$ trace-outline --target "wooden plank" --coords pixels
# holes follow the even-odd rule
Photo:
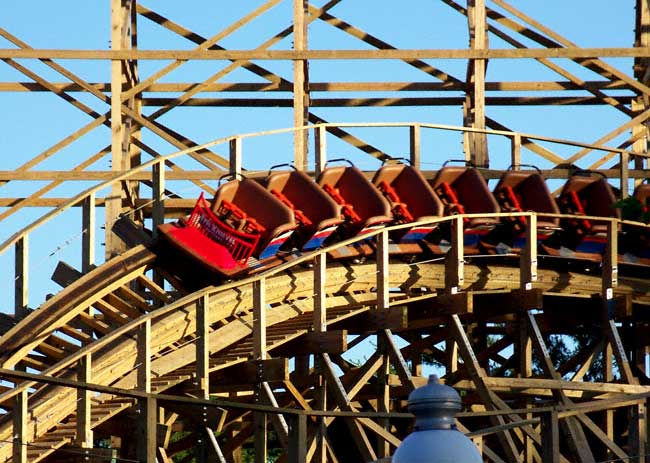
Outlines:
[[[463,91],[467,88],[464,82],[454,80],[443,82],[416,82],[412,81],[392,82],[364,82],[360,81],[352,82],[310,82],[310,89],[315,92],[373,92],[380,91],[393,92],[397,91],[406,92],[434,91],[439,92]],[[517,91],[533,92],[538,91],[542,92],[568,90],[581,90],[585,88],[591,88],[599,90],[631,90],[631,86],[620,79],[612,78],[612,80],[585,81],[581,86],[567,80],[561,81],[510,81],[504,82],[486,81],[485,86],[486,91],[495,92],[502,91],[506,92]],[[202,92],[226,93],[239,92],[284,92],[291,91],[291,86],[287,81],[277,81],[268,83],[246,82],[223,83],[219,82],[202,83]],[[84,92],[88,91],[84,86],[73,82],[50,82],[48,87],[36,82],[0,82],[0,92],[51,92],[53,88],[58,92],[63,91],[67,93]],[[158,82],[146,85],[145,92],[158,93],[177,93],[186,91],[195,86],[196,82]],[[86,83],[100,92],[110,93],[110,83],[104,82]]]

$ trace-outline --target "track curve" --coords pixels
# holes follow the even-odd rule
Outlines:
[[[214,379],[253,359],[253,292],[251,283],[232,284],[223,288],[211,287],[161,303],[166,293],[157,288],[158,298],[136,298],[131,288],[136,281],[150,293],[156,286],[144,274],[156,266],[156,255],[142,245],[79,278],[0,338],[3,368],[19,366],[34,369],[38,359],[41,373],[74,380],[75,358],[92,355],[91,383],[128,389],[137,388],[138,339],[135,335],[145,318],[151,320],[151,389],[156,393],[193,394],[196,389],[196,315],[199,302],[207,297],[211,375]],[[371,261],[354,266],[337,263],[328,264],[326,282],[327,328],[363,338],[382,335],[382,345],[394,342],[393,335],[408,341],[407,345],[384,354],[392,359],[396,372],[389,386],[393,412],[401,409],[400,402],[420,380],[398,362],[402,354],[411,358],[435,347],[445,337],[438,332],[453,326],[450,316],[459,315],[468,327],[483,318],[511,324],[520,308],[494,310],[489,297],[519,301],[519,268],[492,258],[489,264],[469,263],[465,265],[465,289],[476,300],[470,310],[445,303],[445,264],[439,262],[407,263],[392,259],[389,268],[390,302],[394,316],[373,316],[377,302],[377,266]],[[295,350],[313,329],[314,274],[311,269],[299,266],[266,278],[267,326],[267,347],[270,357],[297,359],[314,352]],[[39,385],[30,392],[28,430],[32,438],[28,461],[42,461],[64,446],[76,442],[76,391],[58,386]],[[340,381],[340,388],[331,393],[337,409],[378,410],[363,398],[367,382],[377,375],[378,354],[373,354],[363,365],[353,365],[335,351],[329,373],[323,373],[330,383]],[[541,267],[534,289],[545,298],[585,299],[601,293],[601,276]],[[316,406],[318,393],[311,378],[315,371],[295,366],[276,391],[278,404],[302,408]],[[135,400],[102,394],[93,397],[91,426],[99,431],[135,405]],[[643,278],[621,276],[614,296],[625,299],[630,306],[650,304],[650,283]],[[12,461],[12,413],[6,413],[0,422],[0,461]],[[367,422],[354,433],[367,433],[397,446],[402,429],[385,430]],[[448,375],[450,380],[472,392],[484,387],[469,373]],[[353,438],[359,455],[367,461],[378,455],[363,437]],[[52,347],[75,331],[90,337],[54,353]],[[18,388],[0,395],[0,404],[10,410]],[[242,416],[229,416],[221,431],[231,435]],[[255,400],[251,383],[241,390],[241,401]],[[246,416],[242,439],[253,432]],[[427,341],[422,330],[434,328],[432,339]],[[645,391],[631,380],[629,391]],[[339,452],[331,442],[326,450],[332,454]],[[333,377],[333,364],[341,371]],[[30,332],[28,343],[20,336]]]

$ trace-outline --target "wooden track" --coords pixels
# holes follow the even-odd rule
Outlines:
[[[383,347],[360,365],[353,365],[340,356],[341,346],[314,348],[307,341],[313,327],[314,273],[302,265],[266,278],[266,348],[270,359],[299,359],[305,355],[323,356],[322,373],[329,383],[340,384],[330,399],[341,410],[382,410],[372,399],[380,386],[374,379],[384,354],[395,370],[385,385],[392,403],[390,410],[397,411],[411,389],[422,381],[414,364],[409,372],[401,357],[412,359],[425,352],[447,355],[434,345],[447,338],[456,320],[469,330],[488,321],[503,324],[506,340],[518,316],[541,301],[545,312],[537,317],[544,333],[553,333],[553,317],[562,317],[552,309],[558,300],[567,301],[576,309],[575,321],[585,315],[583,307],[599,307],[591,299],[601,293],[601,276],[563,270],[541,269],[527,304],[519,292],[519,268],[494,259],[490,264],[466,264],[464,285],[474,304],[460,304],[445,292],[445,264],[440,262],[408,264],[401,261],[389,262],[390,311],[377,313],[377,268],[374,262],[355,265],[328,263],[326,279],[327,329],[335,336],[339,329],[360,337],[377,336]],[[214,394],[237,391],[237,400],[252,401],[258,384],[268,384],[263,375],[240,372],[255,358],[253,286],[249,283],[207,288],[161,305],[163,292],[145,307],[132,288],[137,281],[149,293],[157,287],[144,274],[155,265],[155,255],[141,245],[83,276],[17,324],[0,339],[3,368],[28,367],[51,376],[75,379],[75,359],[92,354],[91,383],[128,389],[138,388],[138,328],[144,319],[151,319],[151,392],[196,395],[196,316],[199,303],[207,297],[211,380]],[[66,455],[56,450],[76,442],[77,392],[72,388],[39,384],[29,395],[27,428],[33,437],[27,460],[41,461],[52,455]],[[505,397],[555,397],[554,386],[537,379],[508,380],[495,369],[493,379],[481,365],[498,357],[498,352],[480,352],[473,366],[466,356],[447,380],[468,391],[469,405],[502,410],[507,407],[496,391]],[[285,364],[285,372],[272,379],[274,400],[280,405],[304,408],[316,407],[318,394],[313,377],[316,370]],[[91,426],[98,435],[110,435],[128,416],[136,400],[102,393],[92,398]],[[378,438],[396,446],[404,431],[401,427],[387,429],[367,420],[354,428],[352,443],[365,462],[379,457],[370,442]],[[564,394],[572,400],[602,399],[649,390],[632,377],[615,388],[602,383],[576,381]],[[621,276],[614,295],[636,311],[650,303],[650,285],[646,279]],[[224,449],[234,453],[252,433],[251,416],[230,410],[221,430],[224,434],[240,432],[241,443]],[[0,461],[12,461],[12,414],[9,410],[0,421]],[[486,452],[508,456],[508,447],[517,448],[509,432],[508,436],[489,443]],[[17,388],[0,396],[1,405],[11,410]],[[335,455],[342,451],[331,441],[324,452]],[[410,343],[398,350],[393,338],[398,335]],[[532,429],[525,430],[539,447],[540,433]],[[627,451],[612,442],[609,450],[620,456]],[[469,428],[485,426],[481,420],[467,420]],[[78,333],[78,345],[63,339]],[[570,431],[579,444],[581,433],[574,429]],[[274,422],[283,443],[282,425]],[[462,342],[462,336],[455,338],[464,357]],[[472,367],[485,370],[477,376]],[[599,318],[593,311],[585,317]],[[503,347],[517,342],[503,341]],[[341,371],[334,374],[334,363]],[[340,433],[336,425],[331,432]]]

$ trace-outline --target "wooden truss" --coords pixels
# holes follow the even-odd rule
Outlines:
[[[239,461],[247,451],[260,463],[272,454],[291,462],[386,461],[410,430],[405,412],[408,393],[423,383],[431,364],[438,365],[448,383],[462,392],[466,409],[458,418],[458,427],[475,440],[487,462],[647,461],[648,345],[648,275],[618,275],[613,247],[600,268],[537,267],[537,249],[530,243],[519,261],[481,265],[466,261],[458,232],[446,261],[408,263],[389,259],[386,232],[377,233],[377,260],[355,265],[325,263],[325,253],[244,282],[192,291],[165,270],[136,227],[115,235],[113,225],[126,213],[137,224],[156,224],[185,213],[195,200],[175,188],[178,181],[213,194],[212,180],[248,169],[241,135],[205,144],[180,130],[164,116],[195,108],[289,108],[295,128],[313,125],[309,130],[291,130],[291,160],[300,169],[320,171],[326,162],[327,139],[381,161],[408,155],[413,164],[424,168],[423,123],[396,124],[407,133],[402,153],[365,139],[367,132],[351,124],[329,124],[322,108],[375,108],[378,122],[385,107],[458,107],[466,128],[463,132],[464,157],[485,168],[505,160],[521,164],[523,155],[538,158],[548,178],[565,178],[574,166],[606,172],[627,192],[628,180],[645,178],[650,86],[650,8],[647,1],[636,1],[636,41],[627,48],[583,48],[504,0],[440,1],[467,19],[467,49],[398,49],[389,33],[370,33],[336,15],[342,0],[314,4],[304,0],[265,0],[239,20],[207,37],[133,0],[111,0],[111,50],[42,50],[0,25],[0,37],[10,45],[0,50],[0,59],[24,80],[0,83],[0,92],[51,94],[85,114],[87,123],[0,176],[0,193],[27,181],[25,192],[0,194],[0,225],[36,206],[53,210],[0,243],[0,254],[13,247],[14,314],[0,319],[0,376],[7,381],[0,388],[0,461],[73,461],[113,457],[165,461]],[[490,107],[592,105],[625,117],[591,143],[570,143],[555,151],[558,140],[534,135],[534,128],[510,127],[490,116]],[[64,288],[35,309],[29,299],[31,234],[71,207],[82,210],[81,269],[60,263],[52,278]],[[371,60],[400,62],[422,74],[417,81],[312,81],[308,65],[325,60],[332,63]],[[289,26],[269,32],[257,46],[245,50],[224,48],[227,38],[282,3],[291,3]],[[488,81],[490,60],[534,60],[558,76],[554,80]],[[64,150],[103,126],[111,131],[103,144],[64,170],[44,170],[43,165],[60,159]],[[145,50],[138,47],[138,24],[151,23],[188,43],[184,50]],[[310,49],[310,32],[317,23],[359,42],[356,50]],[[227,63],[202,81],[170,81],[173,72],[195,59]],[[89,81],[61,60],[110,61],[110,76],[101,82]],[[105,208],[107,262],[96,258],[97,207]],[[548,346],[571,335],[584,341],[558,362]],[[456,75],[437,66],[443,59],[464,60],[466,75]],[[492,136],[505,136],[511,149],[505,156],[487,148]],[[609,57],[635,58],[631,75],[610,64]],[[80,180],[96,185],[87,192],[54,195]],[[273,62],[291,62],[290,73],[274,72]],[[243,69],[251,80],[225,81]],[[365,347],[370,353],[353,362],[354,351]],[[143,76],[143,61],[160,66]],[[490,48],[495,37],[511,48]],[[611,222],[609,243],[615,243],[616,223]],[[92,167],[109,158],[110,170]],[[171,442],[174,432],[185,431],[185,438]],[[583,69],[593,73],[593,81],[583,78]],[[391,124],[377,124],[378,131],[392,129]]]

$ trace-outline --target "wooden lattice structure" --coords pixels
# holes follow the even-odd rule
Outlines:
[[[647,461],[648,308],[650,287],[647,270],[617,263],[617,220],[608,220],[608,250],[601,265],[564,262],[539,265],[534,228],[527,229],[527,245],[520,258],[467,263],[462,244],[462,217],[444,218],[455,232],[447,258],[432,262],[407,262],[389,257],[387,231],[376,232],[377,257],[361,264],[327,263],[323,252],[244,281],[189,291],[165,271],[145,229],[187,213],[200,190],[209,195],[223,173],[258,172],[279,161],[316,173],[342,148],[373,165],[405,155],[424,171],[433,170],[450,155],[438,152],[430,133],[454,133],[465,155],[493,179],[506,165],[536,162],[548,179],[565,179],[576,167],[606,173],[625,196],[632,184],[646,176],[650,43],[650,5],[640,0],[615,7],[629,9],[629,46],[582,48],[567,37],[503,0],[435,1],[464,27],[448,48],[417,41],[416,18],[430,11],[424,2],[372,2],[378,16],[412,17],[413,32],[369,23],[373,33],[354,23],[349,0],[313,4],[303,0],[271,0],[244,7],[232,21],[204,34],[182,24],[198,14],[219,16],[219,6],[197,1],[171,15],[133,0],[111,0],[110,15],[102,15],[111,48],[34,46],[0,17],[0,58],[15,78],[0,78],[0,96],[16,98],[1,107],[8,124],[24,97],[60,99],[87,119],[43,150],[36,122],[28,135],[15,134],[25,155],[0,173],[1,273],[14,294],[0,299],[5,312],[0,325],[1,392],[0,461],[107,461],[116,455],[141,461],[190,461],[182,452],[191,449],[199,461],[240,461],[250,449],[259,463],[278,450],[281,461],[386,461],[408,431],[404,400],[432,363],[439,364],[447,383],[463,391],[466,407],[458,425],[478,442],[486,462]],[[611,125],[593,141],[584,143],[580,125],[570,137],[537,136],[536,125],[523,121],[515,127],[490,114],[495,107],[554,107],[569,112],[586,106],[613,116]],[[39,280],[48,275],[29,255],[60,250],[44,237],[55,236],[61,225],[80,239],[75,267],[59,262],[51,279],[63,287],[45,301]],[[491,79],[490,67],[500,60],[535,64],[548,71],[518,80]],[[550,340],[564,335],[587,339],[561,364],[554,363],[548,349]],[[431,109],[431,120],[386,123],[388,108]],[[331,107],[341,111],[368,110],[370,122],[345,124],[325,117]],[[196,137],[194,127],[180,120],[204,120],[211,113],[222,136]],[[452,107],[465,128],[435,126],[435,108]],[[176,48],[158,47],[145,33],[158,28],[174,37]],[[382,63],[380,77],[364,80],[345,70]],[[268,137],[236,135],[278,127],[268,113],[296,129],[268,131]],[[270,146],[281,153],[269,159],[252,154],[270,149],[257,139],[285,137]],[[321,46],[330,40],[323,27],[346,38],[341,49]],[[105,66],[99,81],[79,71],[84,64]],[[189,63],[211,63],[202,80],[199,66],[190,73],[173,73]],[[410,69],[407,80],[391,79],[394,64]],[[353,363],[354,348],[371,345],[370,354]],[[96,239],[102,223],[106,229],[103,249]],[[169,441],[175,430],[184,433],[178,442]],[[124,226],[123,215],[136,227]],[[628,68],[611,63],[623,59]]]

